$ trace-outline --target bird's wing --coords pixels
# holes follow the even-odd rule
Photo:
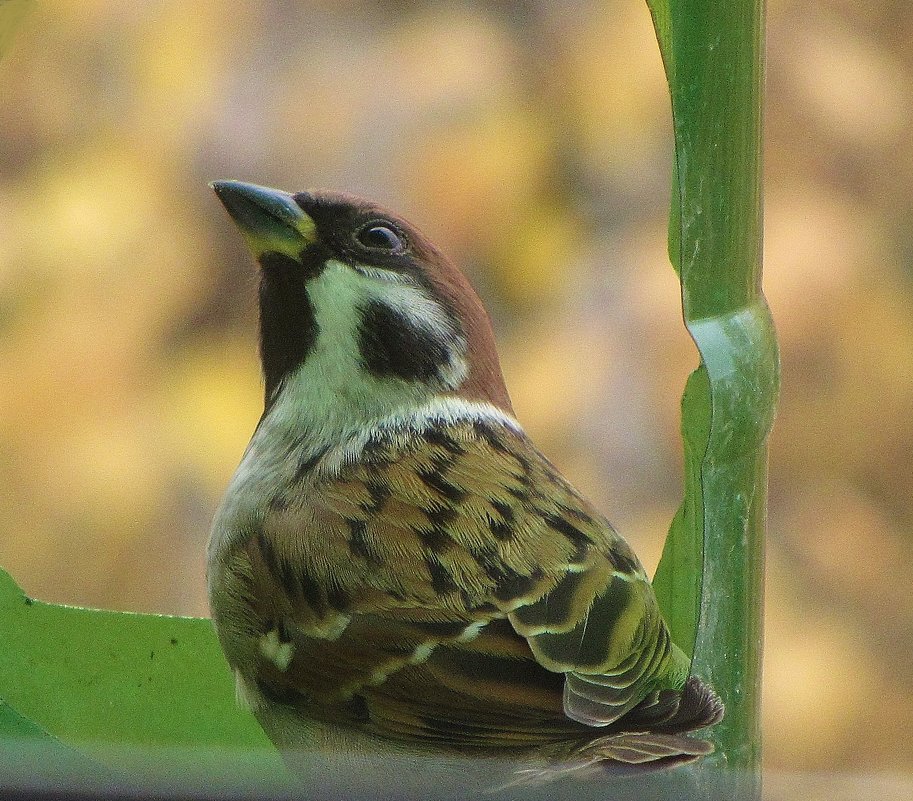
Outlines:
[[[432,427],[421,433],[390,431],[368,442],[357,459],[329,478],[317,481],[300,506],[293,495],[276,499],[261,528],[246,543],[249,597],[260,599],[255,616],[262,628],[257,686],[274,700],[306,705],[310,714],[359,721],[384,734],[402,739],[492,747],[566,737],[583,724],[606,726],[643,699],[668,656],[668,642],[645,573],[628,546],[523,435],[499,423],[472,421]]]

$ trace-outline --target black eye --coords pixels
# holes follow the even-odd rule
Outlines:
[[[357,233],[357,240],[362,246],[374,250],[382,250],[397,254],[404,252],[405,248],[405,240],[398,232],[388,225],[377,223],[369,223]]]

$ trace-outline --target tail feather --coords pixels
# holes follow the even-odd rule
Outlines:
[[[605,734],[578,744],[574,750],[543,767],[519,771],[513,784],[539,784],[573,773],[580,775],[601,772],[617,776],[647,773],[667,769],[695,761],[713,752],[714,748],[710,741],[685,734],[718,723],[724,715],[724,705],[714,690],[692,675],[680,690],[665,690],[653,694],[609,727],[602,730]]]
[[[680,690],[664,690],[647,699],[611,726],[612,732],[583,744],[571,758],[572,762],[599,763],[600,767],[611,773],[648,772],[694,761],[713,752],[713,744],[707,740],[686,736],[686,733],[718,723],[724,715],[724,705],[712,688],[695,676],[690,676]]]
[[[680,735],[641,733],[624,733],[606,736],[590,742],[579,752],[581,756],[585,755],[601,762],[616,762],[628,765],[642,765],[675,757],[695,758],[712,753],[713,747],[709,742]],[[606,768],[611,771],[612,767],[608,764]]]
[[[640,729],[646,729],[655,733],[667,733],[671,734],[685,732],[714,725],[723,719],[724,705],[713,689],[695,676],[690,676],[681,690],[664,690],[652,698],[648,698],[617,722],[617,727],[628,731]]]

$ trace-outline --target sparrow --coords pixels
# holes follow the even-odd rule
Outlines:
[[[672,642],[644,567],[598,509],[575,490],[536,448],[515,418],[498,359],[490,318],[464,275],[415,226],[372,202],[329,191],[289,192],[228,180],[211,184],[259,263],[260,352],[265,386],[264,412],[215,516],[208,548],[208,592],[214,624],[241,698],[279,748],[504,758],[540,781],[580,770],[628,773],[673,767],[712,752],[712,743],[687,733],[718,723],[724,707],[713,689],[690,673],[690,659]]]

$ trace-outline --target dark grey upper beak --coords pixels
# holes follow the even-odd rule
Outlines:
[[[294,250],[300,250],[302,245],[314,241],[316,231],[314,221],[298,205],[291,194],[275,189],[232,180],[213,181],[210,185],[249,242],[256,256],[270,250],[285,252],[292,245]]]

